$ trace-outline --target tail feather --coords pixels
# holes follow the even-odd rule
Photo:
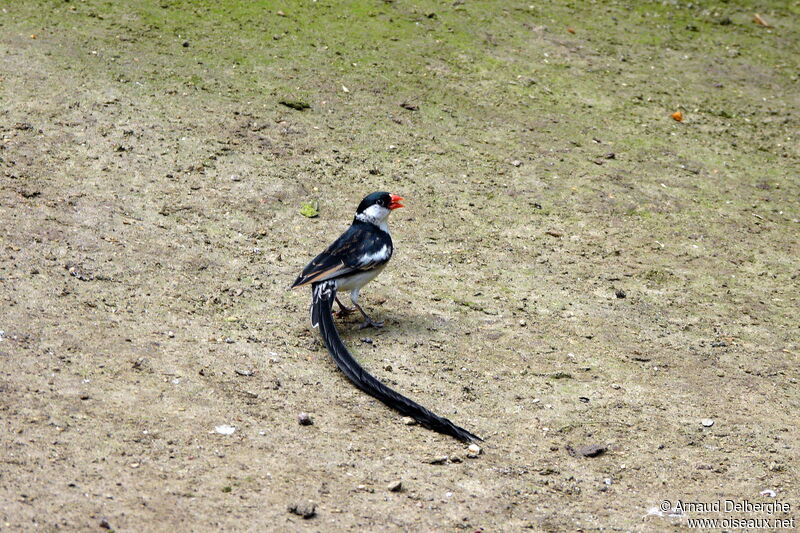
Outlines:
[[[404,415],[412,417],[423,426],[443,434],[449,435],[465,442],[483,441],[481,438],[454,424],[449,420],[436,414],[383,384],[362,368],[349,352],[339,336],[332,317],[332,308],[336,293],[335,281],[331,280],[312,284],[311,322],[313,327],[319,327],[321,336],[325,345],[338,367],[356,387]]]

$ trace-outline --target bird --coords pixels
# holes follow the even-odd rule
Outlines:
[[[338,316],[345,316],[355,311],[341,303],[337,295],[337,291],[349,291],[352,304],[363,315],[364,321],[359,327],[383,327],[384,323],[372,319],[359,304],[358,300],[361,289],[381,273],[393,255],[394,249],[388,226],[388,217],[393,210],[404,207],[402,196],[381,191],[369,194],[359,203],[351,226],[325,250],[310,261],[289,289],[310,285],[312,297],[310,312],[312,328],[319,328],[321,338],[337,366],[356,387],[406,416],[410,416],[423,426],[465,442],[483,441],[480,437],[458,426],[390,388],[368,373],[355,359],[341,340],[333,319],[333,305],[335,301],[340,309]]]

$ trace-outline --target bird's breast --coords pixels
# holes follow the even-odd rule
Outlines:
[[[344,291],[353,291],[361,288],[380,274],[385,267],[385,264],[370,270],[359,272],[346,276],[337,279],[337,290]]]

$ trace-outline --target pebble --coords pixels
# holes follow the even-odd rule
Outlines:
[[[597,457],[603,454],[607,451],[607,447],[603,445],[595,444],[590,444],[592,445],[587,445],[574,449],[570,446],[567,446],[567,450],[572,456]]]
[[[713,419],[705,418],[706,419],[702,419],[701,422],[702,426],[707,427],[711,427],[714,425],[714,421]]]
[[[522,163],[518,160],[513,160],[511,164],[516,167],[520,167]]]
[[[622,299],[626,298],[627,295],[624,290],[619,289],[615,291],[615,295],[617,297],[615,298]]]
[[[415,425],[417,424],[416,420],[411,417],[403,417],[402,420],[403,424],[408,426]]]
[[[219,425],[214,428],[215,432],[224,435],[231,435],[235,432],[236,428],[234,426],[226,425]]]
[[[391,482],[393,483],[388,484],[387,489],[391,492],[401,492],[403,487],[402,486],[402,482],[399,480],[395,481]]]
[[[316,508],[315,504],[311,503],[298,502],[287,506],[287,510],[291,513],[300,516],[304,519],[308,519],[313,518],[316,514]]]
[[[298,414],[297,418],[299,425],[304,426],[308,426],[313,425],[313,421],[309,414],[305,413],[306,412],[302,412]]]
[[[766,490],[762,490],[759,494],[763,496],[766,496],[770,498],[775,498],[777,493],[773,490],[769,489],[764,489]]]
[[[443,456],[430,459],[426,462],[433,465],[438,465],[445,464],[448,460],[448,456]]]
[[[481,454],[482,450],[480,446],[474,443],[473,443],[469,445],[468,450],[468,457],[470,458],[474,458]]]

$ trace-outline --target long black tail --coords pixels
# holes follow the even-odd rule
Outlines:
[[[362,368],[349,352],[339,336],[332,317],[332,308],[336,293],[335,281],[331,280],[312,284],[311,327],[319,327],[323,341],[338,367],[356,387],[404,415],[412,417],[423,426],[443,434],[449,435],[465,442],[481,441],[482,439],[448,420],[433,413],[427,409],[383,384]]]

